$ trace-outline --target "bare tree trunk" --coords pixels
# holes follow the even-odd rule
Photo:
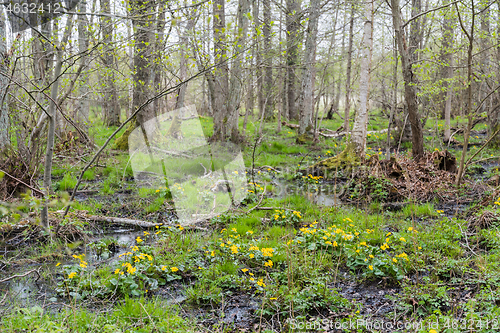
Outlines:
[[[305,46],[305,53],[304,58],[305,70],[302,78],[301,89],[301,93],[299,106],[300,110],[299,127],[298,135],[303,135],[309,132],[312,134],[312,118],[314,106],[314,100],[313,96],[314,92],[314,70],[316,50],[316,42],[318,29],[318,25],[320,5],[320,0],[311,0],[309,11],[309,21],[307,31],[307,36]]]
[[[170,30],[166,37],[164,33],[166,23],[165,18],[166,5],[163,3],[158,3],[158,17],[156,27],[156,32],[155,36],[150,36],[150,38],[155,40],[154,47],[154,56],[153,65],[154,69],[153,76],[153,85],[155,93],[158,94],[161,90],[162,72],[161,63],[161,59],[164,53],[164,46],[170,34]],[[186,66],[187,61],[185,58],[184,52],[181,52],[180,66],[180,79],[183,80],[186,74]],[[153,107],[156,115],[163,113],[163,99],[155,99],[153,102]],[[181,36],[181,48],[188,44],[186,38],[182,37]],[[170,25],[170,29],[172,29],[172,25]]]
[[[273,117],[274,105],[274,99],[272,95],[273,82],[272,71],[272,57],[271,34],[271,4],[270,0],[263,0],[263,20],[264,50],[263,54],[264,60],[264,70],[265,74],[264,83],[264,94],[265,106],[264,104],[265,119],[269,119]]]
[[[105,117],[105,124],[108,126],[118,126],[120,123],[120,108],[117,97],[117,92],[115,82],[115,75],[116,65],[114,51],[112,43],[113,43],[113,22],[110,16],[111,12],[110,5],[110,0],[100,0],[100,4],[101,12],[108,15],[100,17],[100,25],[104,47],[104,54],[102,57],[105,70],[103,83],[104,89],[103,102],[102,106]]]
[[[89,23],[87,15],[81,13],[78,17],[78,43],[81,56],[80,62],[84,72],[81,76],[78,88],[80,97],[77,108],[77,123],[82,131],[88,134],[89,116],[90,109],[89,92],[90,94],[88,75],[86,72],[89,66],[89,58],[87,54],[83,54],[89,50],[89,33],[88,29]],[[81,0],[78,6],[79,11],[83,13],[87,12],[87,4],[86,0]]]
[[[227,50],[225,30],[226,29],[225,20],[225,0],[213,0],[213,24],[214,46],[214,55],[216,67],[213,77],[213,97],[214,129],[213,140],[224,140],[226,137],[226,124],[228,120],[227,106],[228,90],[229,86],[228,77]]]
[[[355,4],[353,0],[351,0],[351,10],[349,28],[349,32],[348,51],[347,58],[346,81],[346,94],[345,99],[344,122],[344,130],[348,134],[350,129],[349,122],[350,112],[351,76],[352,59],[353,45],[353,36],[354,20],[354,16]]]
[[[490,136],[494,134],[500,127],[500,107],[498,104],[500,104],[500,91],[495,95],[497,95],[497,106],[489,112],[489,125],[488,127]],[[497,36],[496,59],[497,66],[496,70],[496,80],[498,85],[500,82],[500,24],[497,24]],[[497,134],[495,138],[491,141],[494,146],[499,147],[500,145],[500,134]],[[497,1],[498,11],[500,14],[500,1]]]
[[[288,118],[291,120],[298,120],[298,111],[296,105],[296,95],[295,93],[297,77],[296,73],[298,60],[299,27],[300,29],[299,14],[301,8],[299,0],[286,0],[286,18],[287,32],[286,36],[287,50],[287,92]]]
[[[149,0],[136,0],[133,4],[132,12],[135,37],[134,64],[134,72],[133,79],[134,83],[133,102],[133,108],[134,110],[141,106],[146,101],[150,95],[150,89],[151,79],[150,70],[151,42],[150,38],[153,27],[152,20],[153,2]],[[137,114],[137,121],[142,127],[145,122],[154,117],[154,111],[151,106],[146,106]]]
[[[9,117],[7,103],[7,89],[9,80],[8,75],[7,51],[6,40],[6,24],[4,14],[3,5],[0,9],[0,78],[0,150],[6,146],[10,144],[9,127]]]
[[[442,76],[446,90],[444,102],[444,117],[445,121],[444,132],[444,141],[448,142],[450,138],[451,134],[451,107],[452,89],[452,85],[451,81],[453,74],[452,66],[453,56],[452,48],[453,46],[453,20],[449,16],[449,14],[445,14],[443,21],[443,43],[442,58],[445,65],[442,71]],[[445,0],[445,4],[449,3],[449,0]]]
[[[248,31],[248,15],[250,11],[250,0],[239,0],[237,18],[237,25],[235,35],[235,51],[234,49],[235,56],[232,64],[230,84],[228,107],[228,115],[227,130],[226,134],[230,138],[232,142],[237,142],[240,140],[238,126],[239,110],[241,102],[243,75],[243,69],[242,64],[244,57],[243,52],[243,48],[246,44],[246,39]]]
[[[373,41],[372,35],[373,25],[373,0],[365,0],[365,19],[363,35],[363,39],[361,61],[360,85],[359,108],[356,114],[352,130],[351,141],[354,145],[354,150],[357,156],[361,159],[364,157],[366,147],[366,143],[368,119],[368,105],[370,82],[371,61]]]
[[[471,7],[472,5],[472,10],[471,27],[470,32],[467,31],[462,20],[457,4],[455,2],[455,7],[457,11],[461,27],[468,40],[468,49],[467,66],[468,70],[467,77],[467,110],[466,114],[468,119],[468,125],[466,130],[464,133],[464,138],[463,149],[455,182],[458,187],[461,182],[462,176],[464,172],[465,159],[467,154],[468,144],[470,133],[472,129],[473,119],[472,108],[473,110],[472,99],[472,88],[473,66],[472,67],[473,53],[474,34],[475,26],[475,17],[476,19],[474,2],[472,0]]]
[[[253,2],[252,13],[255,23],[254,40],[256,53],[255,55],[256,65],[257,87],[257,100],[259,113],[259,120],[264,112],[264,103],[265,103],[263,90],[264,84],[264,80],[262,72],[262,44],[260,40],[260,31],[259,6],[260,0],[256,0]]]
[[[406,44],[404,33],[401,29],[401,21],[399,0],[391,0],[393,21],[396,39],[397,39],[399,52],[401,56],[402,68],[403,76],[405,84],[405,99],[408,109],[409,119],[411,124],[412,134],[412,154],[415,159],[420,159],[424,155],[423,142],[423,137],[422,126],[418,112],[417,96],[415,82],[409,50]]]
[[[53,77],[54,81],[51,87],[51,100],[48,112],[49,125],[47,139],[43,183],[43,187],[45,190],[45,203],[42,209],[41,220],[42,226],[47,229],[49,228],[48,213],[48,205],[51,183],[52,161],[53,154],[56,123],[56,106],[61,72],[62,66],[64,49],[71,34],[73,20],[73,16],[70,16],[66,24],[66,29],[60,44],[57,50],[57,55],[56,64]]]

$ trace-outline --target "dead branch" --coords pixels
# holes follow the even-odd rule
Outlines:
[[[34,269],[32,270],[27,272],[23,274],[19,274],[11,276],[7,278],[0,280],[0,283],[6,282],[19,277],[23,277],[28,275],[34,272],[36,272],[38,276],[39,277],[35,280],[38,281],[40,279],[40,275],[38,271],[39,270]]]

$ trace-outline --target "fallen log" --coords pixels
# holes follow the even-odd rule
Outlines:
[[[142,227],[153,227],[163,225],[160,223],[156,223],[140,220],[130,219],[126,218],[110,217],[103,216],[85,215],[75,214],[76,217],[82,218],[94,221],[103,222],[122,224],[137,226]]]

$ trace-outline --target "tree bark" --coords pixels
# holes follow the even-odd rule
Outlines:
[[[248,15],[250,11],[250,0],[239,0],[237,18],[237,25],[235,33],[235,42],[234,57],[232,63],[228,107],[228,118],[226,134],[228,138],[230,138],[232,142],[240,142],[238,125],[239,111],[241,102],[243,75],[243,69],[242,65],[244,57],[244,47],[246,44],[246,38],[248,31]]]
[[[52,159],[53,155],[56,120],[56,106],[61,72],[63,60],[63,52],[71,33],[73,21],[73,16],[70,16],[66,24],[66,28],[62,39],[57,51],[57,58],[53,76],[54,82],[51,87],[51,100],[48,112],[49,127],[47,137],[47,143],[44,167],[43,186],[45,193],[45,203],[42,209],[41,220],[42,226],[48,230],[49,225],[48,216],[48,205],[51,183]]]
[[[449,14],[445,15],[443,22],[443,33],[442,60],[444,64],[442,71],[442,78],[444,81],[443,85],[446,89],[444,101],[444,109],[443,107],[445,121],[444,132],[444,141],[448,142],[451,135],[451,109],[452,87],[451,81],[453,74],[452,66],[453,56],[452,47],[453,49],[453,20],[449,16]],[[448,4],[450,0],[445,0],[443,4]]]
[[[104,69],[103,92],[103,102],[102,107],[105,118],[105,124],[108,126],[118,126],[120,123],[120,108],[117,97],[117,92],[115,82],[115,76],[116,64],[113,46],[113,22],[110,17],[111,11],[110,4],[110,0],[100,0],[100,4],[101,12],[108,15],[100,17],[100,26],[104,48],[104,53],[102,58]]]
[[[77,123],[81,130],[88,134],[89,117],[90,107],[89,92],[90,94],[88,75],[86,72],[89,66],[89,57],[86,53],[89,48],[89,33],[88,29],[89,23],[88,18],[86,14],[80,14],[78,17],[78,41],[79,51],[81,55],[80,63],[83,68],[84,73],[80,77],[78,89],[79,95],[79,100],[77,106]],[[86,0],[81,0],[78,6],[78,12],[83,13],[87,12],[87,4]]]
[[[7,89],[9,80],[8,75],[7,49],[6,42],[6,24],[4,14],[3,5],[0,9],[0,78],[0,150],[6,146],[10,144],[9,127],[9,117],[7,103]]]
[[[349,27],[349,31],[348,52],[347,57],[346,80],[346,94],[345,99],[344,122],[344,130],[348,133],[350,129],[349,122],[350,112],[351,76],[352,61],[353,43],[354,14],[355,8],[355,1],[351,0],[351,10]]]
[[[363,39],[361,61],[360,85],[359,108],[356,114],[352,131],[351,140],[354,145],[354,150],[358,158],[362,159],[365,155],[368,120],[368,104],[370,84],[370,75],[371,67],[372,49],[373,41],[372,37],[373,23],[373,0],[365,0],[365,19],[363,35]]]
[[[226,37],[225,30],[226,26],[225,21],[225,0],[213,0],[213,24],[214,46],[214,56],[216,68],[214,70],[214,74],[212,78],[213,103],[214,129],[213,140],[224,140],[226,137],[226,124],[228,121],[228,104],[227,106],[229,84],[228,79],[227,46],[225,41]]]
[[[401,58],[403,75],[405,86],[405,101],[408,109],[409,119],[411,124],[412,134],[412,154],[414,159],[420,159],[424,155],[423,142],[423,137],[422,126],[418,112],[417,96],[414,77],[409,49],[405,41],[404,33],[401,29],[401,21],[399,0],[391,0],[393,21],[395,34],[398,44],[398,48]]]
[[[264,93],[263,91],[264,98],[264,105],[265,119],[270,119],[273,117],[274,105],[274,99],[272,94],[273,82],[272,60],[273,56],[272,54],[271,37],[271,4],[270,0],[263,0],[263,20],[264,50],[263,48],[264,54],[263,53],[264,61],[264,71],[265,75],[264,80]]]
[[[316,51],[316,43],[317,37],[320,6],[320,0],[311,0],[309,11],[309,20],[305,45],[304,63],[305,69],[302,79],[300,101],[299,105],[300,111],[299,128],[298,135],[303,135],[312,130],[312,118],[314,106],[314,100],[313,96],[314,92],[314,71]]]
[[[298,60],[298,51],[299,35],[300,23],[298,22],[299,18],[299,13],[301,9],[300,2],[299,0],[286,0],[286,18],[287,32],[286,36],[287,50],[287,93],[288,115],[288,120],[298,120],[298,111],[296,105],[296,96],[295,94],[297,77],[296,73]]]

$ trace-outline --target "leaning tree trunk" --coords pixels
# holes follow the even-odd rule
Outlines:
[[[500,127],[500,91],[497,94],[497,101],[495,109],[491,110],[489,120],[489,136],[493,135]],[[500,85],[500,24],[497,24],[497,36],[496,59],[497,67],[496,74],[496,83]],[[492,144],[497,147],[500,147],[500,132],[497,136],[491,140]],[[500,1],[497,0],[498,12],[500,12]]]
[[[418,112],[417,96],[416,87],[416,82],[412,68],[412,64],[408,47],[401,26],[401,21],[399,0],[391,0],[393,21],[394,29],[399,51],[401,57],[403,77],[405,86],[405,101],[408,109],[408,113],[412,131],[412,154],[414,159],[420,159],[424,155],[422,126]]]
[[[120,108],[117,97],[117,91],[115,83],[115,77],[114,72],[117,68],[116,67],[113,45],[113,22],[110,16],[111,12],[110,7],[110,0],[100,0],[101,12],[108,15],[100,17],[100,23],[103,43],[104,45],[104,54],[102,58],[104,67],[104,77],[103,84],[104,92],[102,108],[105,116],[105,122],[107,126],[118,126],[120,123]]]
[[[287,52],[287,94],[288,116],[289,120],[298,120],[298,112],[296,104],[296,86],[297,76],[296,74],[298,59],[299,30],[300,26],[299,17],[299,13],[301,9],[299,0],[287,0],[286,3],[286,18],[287,32],[286,36]]]
[[[299,106],[300,110],[299,127],[298,135],[301,136],[312,130],[312,119],[314,104],[314,100],[313,96],[314,92],[314,71],[318,25],[320,5],[320,0],[311,0],[309,11],[310,11],[309,18],[309,22],[307,30],[307,36],[305,46],[305,53],[304,58],[305,70],[302,79],[300,101]]]
[[[359,108],[356,114],[352,130],[351,141],[353,144],[353,148],[358,158],[362,159],[365,153],[368,121],[368,103],[370,83],[370,76],[373,40],[372,38],[373,22],[373,0],[365,0],[365,19],[363,35],[363,39],[361,61],[360,84]]]
[[[8,112],[7,101],[8,73],[7,51],[6,42],[6,24],[3,9],[3,7],[0,7],[0,76],[0,150],[6,146],[10,143],[9,132],[9,117]]]

